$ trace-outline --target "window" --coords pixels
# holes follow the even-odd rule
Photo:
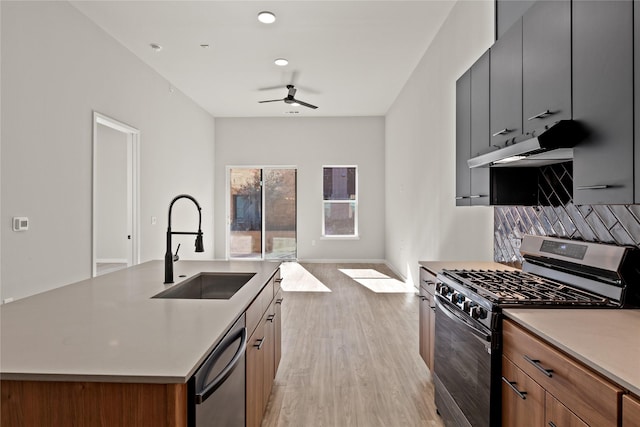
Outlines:
[[[357,188],[357,166],[325,166],[323,169],[323,214],[322,235],[325,237],[358,237],[357,208],[358,207]]]

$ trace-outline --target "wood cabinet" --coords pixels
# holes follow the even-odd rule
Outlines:
[[[522,19],[522,69],[523,129],[525,134],[529,134],[535,130],[539,130],[559,120],[572,119],[571,104],[571,0],[543,0],[537,2],[527,10]]]
[[[617,386],[525,330],[506,319],[503,323],[503,357],[544,390],[545,396],[546,425],[572,425],[580,426],[579,420],[587,425],[603,427],[609,426],[614,427],[619,425],[621,421],[620,407],[623,390]],[[514,408],[513,400],[503,387],[503,414]],[[537,415],[537,411],[520,411],[521,421]],[[503,376],[513,375],[508,366],[506,370],[503,363]],[[563,424],[563,420],[569,420],[570,424]],[[504,425],[519,425],[502,423]]]
[[[640,427],[640,399],[629,395],[624,395],[622,401],[622,427]]]
[[[503,356],[502,361],[502,425],[506,427],[535,427],[543,425],[545,417],[545,390],[507,358]]]
[[[470,157],[485,153],[490,150],[489,125],[489,87],[490,55],[488,50],[476,62],[457,82],[456,87],[456,206],[489,205],[489,170],[485,168],[469,169],[467,161]]]
[[[633,60],[633,4],[631,0],[616,1],[574,1],[572,13],[573,21],[573,71],[572,75],[573,89],[573,118],[585,125],[588,135],[585,140],[574,148],[574,203],[579,204],[634,204],[634,161]]]
[[[150,426],[187,427],[187,384],[134,384],[91,382],[29,381],[17,381],[3,380],[0,387],[2,405],[0,409],[1,418],[0,425],[10,427],[106,426],[113,427]]]
[[[516,137],[522,135],[522,47],[522,19],[520,19],[491,47],[490,92],[490,123],[491,145],[497,147],[504,147]]]
[[[249,330],[250,335],[247,348],[246,365],[246,427],[260,426],[264,412],[268,403],[281,354],[281,316],[282,292],[280,288],[280,272],[279,270],[256,298],[247,311],[247,318],[251,314],[252,318],[259,312],[261,316],[254,331]]]
[[[420,272],[419,299],[420,297],[419,308],[419,352],[422,358],[425,362],[430,371],[433,371],[434,357],[435,321],[435,302],[434,298],[436,278],[434,275],[423,267],[421,267]]]

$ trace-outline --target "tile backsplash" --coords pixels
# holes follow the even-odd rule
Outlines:
[[[505,263],[521,263],[522,258],[519,252],[520,243],[524,234],[531,234],[543,236],[552,236],[579,240],[626,245],[640,246],[640,205],[576,205],[572,203],[570,187],[572,184],[570,163],[543,168],[539,187],[540,199],[545,206],[494,206],[494,261]]]

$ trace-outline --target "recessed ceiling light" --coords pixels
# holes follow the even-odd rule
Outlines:
[[[274,60],[274,64],[280,66],[284,66],[288,65],[289,61],[287,59],[283,58],[279,58]]]
[[[276,18],[275,14],[271,12],[267,11],[263,11],[258,14],[258,20],[263,23],[268,24],[275,22]]]
[[[160,52],[162,50],[162,46],[158,44],[154,43],[151,43],[149,46],[156,52]]]

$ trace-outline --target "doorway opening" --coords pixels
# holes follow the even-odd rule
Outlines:
[[[228,207],[227,236],[227,258],[234,259],[295,260],[297,256],[297,220],[296,216],[297,186],[297,170],[293,167],[227,167],[227,203]]]
[[[107,273],[139,263],[138,182],[139,143],[140,131],[124,123],[101,114],[94,111],[93,118],[93,203],[92,267],[92,277]]]

